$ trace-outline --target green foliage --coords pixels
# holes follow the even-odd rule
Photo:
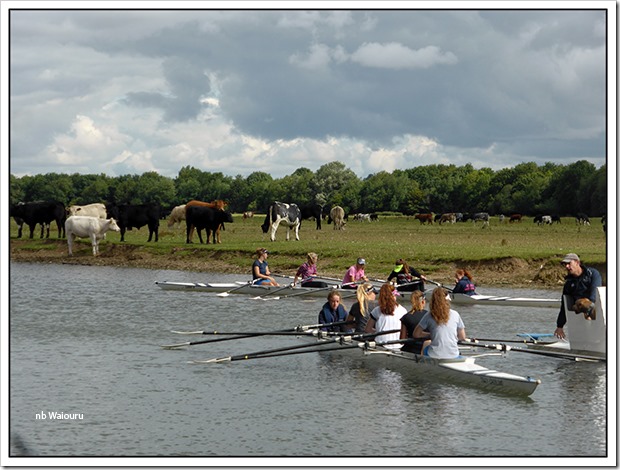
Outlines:
[[[204,201],[224,199],[232,212],[264,212],[270,203],[276,200],[304,205],[317,202],[326,206],[341,205],[346,213],[397,212],[410,215],[419,212],[471,212],[486,211],[492,214],[557,214],[565,216],[583,212],[591,216],[601,216],[607,212],[607,167],[596,168],[586,160],[567,165],[524,163],[494,172],[489,168],[476,169],[470,164],[462,166],[435,164],[390,172],[382,171],[361,179],[341,162],[331,162],[323,165],[315,172],[303,167],[289,175],[276,179],[266,172],[256,171],[245,177],[238,175],[234,178],[219,172],[207,172],[190,166],[182,167],[174,180],[154,172],[108,178],[105,174],[67,175],[54,173],[20,177],[10,176],[10,201],[58,200],[66,204],[85,204],[94,202],[139,203],[157,202],[166,207],[172,207],[196,199]]]

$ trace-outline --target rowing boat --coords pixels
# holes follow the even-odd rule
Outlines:
[[[380,343],[359,340],[343,337],[337,346],[327,351],[349,351],[348,357],[361,358],[373,367],[388,368],[426,380],[448,381],[495,393],[511,395],[529,396],[535,391],[541,380],[493,370],[476,363],[477,356],[470,355],[452,359],[438,359],[410,352],[386,348]],[[333,341],[318,334],[318,337],[308,336],[300,337],[307,341],[314,341],[319,345],[326,343],[334,345]],[[401,341],[391,341],[383,344],[398,343]],[[319,353],[323,352],[318,348]]]
[[[327,298],[327,293],[331,290],[337,290],[342,293],[342,298],[355,297],[355,289],[340,288],[335,283],[326,288],[322,287],[316,288],[296,286],[280,286],[254,285],[247,282],[213,283],[187,282],[157,281],[154,284],[162,289],[167,290],[191,292],[204,292],[221,293],[228,292],[232,293],[265,297],[266,298],[277,291],[279,298],[284,298],[292,296],[303,296]]]
[[[452,304],[461,305],[478,305],[501,306],[534,307],[541,307],[560,308],[561,303],[561,299],[517,297],[482,295],[468,295],[460,293],[450,293]],[[430,291],[426,291],[426,296],[430,301]]]

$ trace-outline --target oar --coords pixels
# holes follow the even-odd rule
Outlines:
[[[259,279],[254,279],[254,280],[246,282],[246,283],[222,293],[218,293],[217,296],[222,297],[227,297],[230,293],[251,285],[252,285]]]
[[[325,287],[315,288],[304,288],[307,289],[312,289],[312,292],[316,292],[324,290],[333,289],[338,289],[348,285],[352,285],[357,283],[359,281],[355,281],[347,283],[340,285],[334,285]],[[308,295],[309,291],[305,289],[305,291],[283,296],[280,298],[284,299],[291,298],[302,295]]]
[[[185,332],[173,331],[173,333],[184,334],[222,335],[237,335],[224,338],[211,339],[189,342],[167,345],[162,345],[162,349],[177,349],[188,346],[239,339],[261,336],[289,334],[294,335],[313,333],[310,329],[324,327],[338,326],[346,324],[353,324],[354,322],[339,321],[325,324],[305,325],[300,325],[292,329],[281,330],[261,332],[225,332],[211,331],[213,332],[203,331]]]
[[[355,339],[356,340],[372,337],[389,333],[399,332],[401,330],[389,330],[376,333],[369,333],[350,335],[327,340],[320,343],[306,343],[298,345],[259,351],[233,356],[229,356],[204,360],[191,361],[189,362],[197,364],[208,363],[230,362],[255,358],[272,354],[296,350],[313,348],[317,351],[316,347],[328,344],[333,344],[338,342],[342,344],[350,342]],[[318,350],[323,350],[322,348]]]
[[[398,284],[394,287],[396,287],[396,290],[405,286],[412,285],[420,282],[424,280],[421,279],[417,279],[410,282],[405,283],[401,284]]]
[[[265,300],[265,298],[276,293],[286,289],[292,288],[292,283],[289,285],[287,285],[277,289],[275,289],[262,296],[258,296],[251,298],[254,300]],[[301,280],[301,284],[302,283],[311,279],[313,278],[311,277]],[[273,300],[277,300],[278,298],[279,297],[275,297],[271,299]]]
[[[453,289],[442,284],[438,282],[431,280],[427,278],[426,281],[437,286],[442,287],[450,292],[453,292]]]
[[[595,361],[606,361],[606,358],[595,356],[550,351],[535,349],[526,349],[515,347],[511,347],[505,344],[484,344],[467,341],[459,341],[459,344],[485,348],[490,349],[499,350],[503,352],[512,351],[559,358],[574,360],[581,359]]]
[[[479,341],[503,343],[509,343],[532,344],[552,344],[552,342],[548,342],[540,341],[534,338],[515,340],[503,339],[499,339],[479,338],[471,338],[471,341],[475,342]]]

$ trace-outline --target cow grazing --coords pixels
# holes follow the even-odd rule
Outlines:
[[[251,218],[253,218],[254,214],[255,213],[251,211],[247,211],[243,213],[243,220]]]
[[[343,230],[345,225],[344,217],[345,213],[343,208],[339,206],[334,206],[330,211],[328,223],[333,222],[334,226],[334,230]]]
[[[92,203],[94,204],[82,205],[73,205],[68,207],[66,211],[67,217],[76,216],[86,216],[95,217],[103,219],[107,219],[107,213],[105,205],[101,203]]]
[[[490,218],[489,214],[485,212],[478,212],[480,213],[475,213],[472,217],[473,223],[475,224],[480,221],[483,222],[482,228],[487,227],[488,227]]]
[[[174,207],[171,212],[167,224],[168,228],[170,228],[177,224],[177,229],[180,225],[186,218],[186,205],[185,204]]]
[[[222,200],[215,200],[211,202],[207,202],[196,200],[192,200],[186,203],[186,207],[197,206],[207,207],[219,210],[225,210],[228,204]],[[193,226],[190,231],[190,243],[193,238],[193,234],[194,228],[193,230]]]
[[[590,225],[590,221],[588,216],[586,214],[582,213],[578,213],[575,217],[576,221],[577,224],[582,225]]]
[[[65,220],[65,230],[67,238],[69,256],[73,255],[73,245],[75,238],[90,238],[92,246],[93,256],[99,255],[99,241],[105,237],[105,233],[111,230],[117,232],[121,230],[114,219],[102,219],[98,217],[88,216],[71,216]]]
[[[553,214],[551,217],[552,223],[561,223],[561,219],[559,215],[557,214]]]
[[[431,213],[423,214],[419,213],[414,216],[414,220],[415,219],[419,220],[421,224],[423,224],[427,223],[431,225],[433,224],[433,216]]]
[[[317,203],[311,205],[305,206],[300,207],[301,217],[302,220],[309,220],[316,219],[316,230],[321,230],[321,225],[323,206]]]
[[[534,217],[533,222],[539,225],[549,225],[553,222],[551,216],[547,215],[541,215],[539,214]]]
[[[522,214],[513,214],[510,216],[509,223],[517,222],[521,222],[523,217]]]
[[[15,219],[19,218],[29,227],[30,231],[29,238],[33,238],[35,228],[37,224],[41,224],[41,238],[43,238],[44,228],[47,224],[47,238],[49,238],[50,226],[52,221],[56,222],[58,229],[58,239],[65,235],[64,222],[66,218],[65,211],[65,207],[63,203],[55,201],[44,202],[44,201],[19,203],[11,207],[10,213]],[[21,229],[18,234],[21,238]]]
[[[299,240],[299,229],[301,222],[301,213],[299,207],[293,203],[283,203],[275,201],[268,208],[264,223],[261,226],[264,234],[270,232],[270,240],[275,242],[275,234],[280,223],[284,224],[287,228],[287,233],[286,240],[288,241],[290,237],[290,232],[291,228],[295,230],[295,236],[296,240]]]
[[[456,213],[445,213],[440,216],[439,223],[440,225],[447,222],[452,224],[456,223]]]
[[[378,221],[379,217],[377,213],[371,213],[370,216],[370,221]]]
[[[191,233],[194,227],[197,230],[200,242],[204,244],[201,232],[204,228],[206,232],[206,243],[209,244],[211,235],[213,232],[213,243],[221,243],[220,234],[220,229],[225,222],[233,223],[232,213],[226,211],[204,206],[194,206],[186,207],[186,243],[192,243],[191,238]]]
[[[116,206],[110,205],[106,206],[107,213],[116,219],[117,223],[120,228],[121,238],[120,242],[125,242],[124,237],[126,230],[130,230],[135,227],[139,229],[147,224],[149,231],[148,242],[151,242],[154,234],[157,243],[161,208],[159,204],[151,203],[153,204],[132,205],[128,204]]]

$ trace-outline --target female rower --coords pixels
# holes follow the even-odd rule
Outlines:
[[[423,281],[427,279],[414,268],[409,266],[406,261],[401,258],[396,260],[394,269],[390,274],[387,279],[389,281],[396,278],[396,283],[399,291],[412,291],[419,290],[424,291],[424,285]],[[423,280],[415,283],[415,281],[414,277]]]
[[[411,294],[410,300],[412,305],[411,310],[401,318],[402,325],[400,335],[400,339],[411,339],[410,341],[403,344],[402,351],[411,352],[421,355],[424,339],[416,339],[413,335],[416,327],[420,321],[428,311],[425,309],[426,305],[426,300],[423,291],[417,290]]]
[[[400,319],[408,312],[404,307],[398,304],[394,295],[395,287],[390,283],[386,283],[382,285],[379,294],[379,304],[370,314],[365,330],[366,333],[372,333],[390,330],[399,330],[393,333],[378,335],[375,339],[379,342],[395,341],[399,340],[401,326]],[[400,349],[402,344],[389,344],[384,347],[391,349]]]
[[[347,319],[351,324],[355,323],[355,332],[360,333],[364,332],[371,311],[379,305],[376,299],[377,290],[371,283],[365,283],[357,287],[357,293],[356,291],[357,302],[351,306]]]
[[[258,285],[266,285],[277,286],[279,285],[271,275],[266,259],[267,259],[269,253],[267,249],[263,248],[260,248],[256,250],[255,256],[257,257],[252,266],[253,284]]]
[[[345,288],[354,289],[357,287],[354,285],[357,281],[361,281],[368,282],[369,280],[365,274],[365,268],[366,262],[364,258],[358,258],[355,265],[352,265],[346,272],[342,282],[342,287]]]
[[[426,339],[423,349],[423,355],[443,359],[457,358],[460,355],[458,347],[458,341],[466,339],[464,324],[459,314],[454,310],[450,309],[449,296],[446,290],[441,287],[436,287],[433,292],[430,303],[430,310],[419,322],[414,331],[414,338],[422,338]]]
[[[475,286],[473,282],[473,278],[467,270],[463,269],[457,269],[455,274],[455,278],[456,284],[453,290],[453,293],[463,293],[467,295],[476,295]]]
[[[318,255],[315,253],[311,252],[307,254],[307,261],[300,265],[295,275],[293,282],[293,286],[297,285],[298,279],[301,279],[301,287],[314,287],[323,288],[328,287],[327,283],[320,281],[315,281],[314,279],[317,275],[317,267]]]
[[[336,290],[331,290],[327,297],[327,301],[323,306],[320,312],[319,311],[318,323],[322,325],[324,324],[342,322],[346,321],[348,314],[341,302],[341,294]],[[351,325],[341,324],[343,325],[338,325],[323,327],[319,328],[324,331],[347,332],[351,331]]]

